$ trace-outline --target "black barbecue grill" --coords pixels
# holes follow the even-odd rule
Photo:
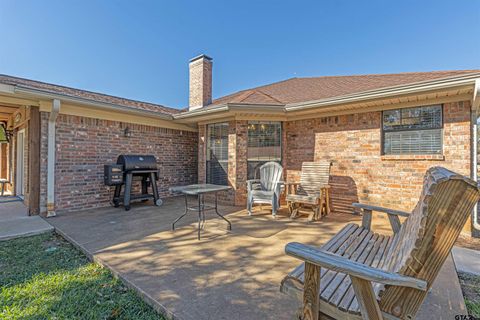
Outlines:
[[[115,186],[113,202],[114,206],[118,207],[122,201],[126,211],[130,210],[130,202],[133,200],[139,200],[146,201],[153,198],[155,205],[159,206],[163,203],[159,197],[156,182],[158,179],[158,170],[155,156],[151,155],[120,155],[117,159],[117,164],[113,164],[105,165],[104,173],[105,184],[109,186]],[[137,195],[132,195],[132,184],[135,177],[141,178],[141,194]],[[121,199],[121,192],[122,186],[124,186],[123,201]],[[152,194],[147,193],[150,186],[152,190]]]

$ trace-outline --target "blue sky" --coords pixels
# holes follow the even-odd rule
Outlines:
[[[480,69],[480,0],[367,1],[202,1],[38,1],[0,0],[0,73],[8,74],[182,108],[188,103],[188,59],[204,52],[214,58],[213,95],[217,97],[236,91],[293,77],[463,69]]]

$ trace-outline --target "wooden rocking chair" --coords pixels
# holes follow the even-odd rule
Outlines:
[[[286,188],[286,200],[289,208],[290,218],[294,218],[298,216],[299,209],[306,205],[311,207],[313,212],[309,215],[309,221],[318,220],[324,215],[328,215],[330,212],[330,186],[329,184],[331,161],[323,161],[321,162],[306,162],[302,163],[302,168],[300,182],[296,183],[289,182],[285,184]]]
[[[322,247],[318,248],[297,243],[289,243],[285,249],[287,254],[305,261],[282,280],[281,291],[304,300],[300,319],[318,319],[320,313],[338,319],[414,319],[416,314],[453,246],[475,204],[480,199],[479,190],[476,183],[470,179],[440,167],[434,167],[427,171],[420,200],[411,214],[395,210],[358,204],[353,205],[363,210],[362,226],[351,223],[346,226]],[[393,237],[375,233],[370,230],[372,210],[387,214],[394,233]],[[401,225],[399,216],[408,217]]]

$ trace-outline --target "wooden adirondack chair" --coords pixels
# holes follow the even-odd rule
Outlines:
[[[296,183],[286,183],[286,200],[288,204],[289,211],[292,219],[297,216],[300,208],[306,205],[311,207],[313,212],[309,217],[310,221],[315,220],[319,220],[322,216],[330,213],[330,187],[329,182],[331,162],[329,161],[324,161],[320,162],[306,162],[302,163],[302,168],[300,182]],[[325,209],[323,215],[322,213],[323,209]]]
[[[277,211],[280,206],[280,195],[283,182],[281,181],[283,173],[283,169],[281,165],[275,162],[267,162],[260,167],[260,179],[248,180],[247,183],[247,208],[249,215],[251,215],[253,206],[255,203],[266,204],[270,204],[272,207],[272,215],[275,216]]]
[[[318,319],[319,312],[338,319],[413,319],[419,309],[464,225],[474,206],[480,198],[477,184],[470,179],[440,167],[434,167],[427,171],[420,200],[411,214],[395,210],[359,204],[354,206],[363,210],[362,226],[354,224],[348,224],[326,244],[319,248],[296,243],[289,243],[286,247],[286,253],[306,262],[295,269],[282,281],[281,290],[303,300],[302,319]],[[388,236],[375,233],[370,230],[372,211],[387,213],[394,235]],[[401,225],[399,216],[408,217]]]

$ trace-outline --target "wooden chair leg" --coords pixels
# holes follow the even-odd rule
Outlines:
[[[322,196],[320,199],[319,211],[319,215],[318,219],[320,220],[324,215],[328,215],[326,213],[325,202],[325,198]],[[325,212],[324,214],[324,210],[325,208]]]
[[[319,209],[318,205],[313,205],[312,207],[312,211],[309,216],[308,219],[309,223],[310,222],[317,220],[318,220],[318,213]]]
[[[371,282],[367,280],[361,279],[350,275],[352,284],[360,309],[362,316],[363,320],[382,320],[383,318],[382,314],[379,307]]]
[[[305,261],[304,285],[303,302],[303,314],[301,319],[306,320],[319,320],[319,301],[320,279],[320,267]]]
[[[330,201],[331,201],[330,194],[330,188],[325,188],[325,201],[326,211],[326,215],[329,215],[331,210]]]
[[[290,217],[290,219],[293,219],[297,217],[299,209],[299,205],[296,203],[291,203],[292,207],[292,211]]]

